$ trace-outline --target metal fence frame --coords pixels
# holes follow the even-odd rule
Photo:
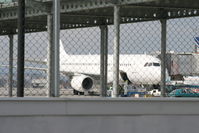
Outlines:
[[[107,80],[107,66],[107,54],[106,50],[107,40],[107,29],[106,25],[113,24],[114,26],[114,52],[113,75],[114,79],[113,86],[113,97],[118,97],[119,69],[119,62],[120,30],[120,23],[128,23],[132,22],[156,20],[160,20],[161,24],[161,57],[162,61],[161,68],[161,92],[163,97],[165,96],[166,68],[165,61],[166,63],[166,37],[167,29],[166,24],[168,19],[173,18],[185,17],[194,16],[198,16],[198,12],[195,8],[197,7],[195,3],[199,3],[195,0],[193,0],[193,3],[187,4],[186,0],[182,1],[176,0],[172,6],[172,3],[159,1],[153,5],[150,0],[141,1],[137,0],[130,0],[108,1],[98,0],[91,2],[87,1],[83,2],[66,2],[58,0],[54,1],[43,1],[45,2],[31,0],[29,1],[22,0],[17,3],[19,9],[24,9],[25,3],[21,2],[26,2],[27,6],[36,5],[40,5],[38,8],[39,12],[32,10],[27,9],[27,17],[33,16],[37,14],[42,15],[46,15],[48,19],[47,27],[49,36],[49,43],[48,78],[49,96],[55,97],[59,96],[59,84],[58,86],[59,78],[59,41],[60,27],[63,28],[63,25],[60,26],[60,13],[71,13],[75,11],[80,11],[96,9],[103,8],[112,8],[113,14],[113,20],[105,19],[106,21],[102,23],[98,23],[97,18],[92,19],[88,21],[89,24],[68,25],[64,28],[75,28],[80,27],[101,26],[101,88],[101,96],[105,96],[106,92],[105,88]],[[23,97],[24,81],[24,57],[23,53],[24,45],[24,36],[25,32],[24,23],[25,18],[24,17],[25,13],[24,10],[19,10],[18,25],[18,63],[18,85],[17,96]],[[120,15],[122,11],[120,11],[120,7],[127,7],[133,4],[132,8],[136,8],[141,9],[148,8],[152,10],[153,12],[147,19],[146,14],[142,14],[139,16],[134,18],[130,17],[125,18],[125,16]],[[16,14],[13,14],[17,1],[9,4],[3,4],[2,9],[5,9],[0,18],[1,21],[8,19],[16,17]],[[17,31],[8,29],[4,31],[2,30],[1,34],[8,34],[10,38],[10,60],[12,59],[12,38],[10,33],[17,33]],[[38,30],[35,30],[32,28],[26,30],[26,32],[35,32]],[[12,62],[10,61],[10,70],[10,74],[12,74]],[[12,96],[11,85],[10,86],[9,96]],[[42,30],[42,26],[37,29]],[[14,10],[7,10],[7,8],[13,9]],[[8,12],[8,16],[4,15]],[[11,77],[10,75],[10,80],[12,80]]]

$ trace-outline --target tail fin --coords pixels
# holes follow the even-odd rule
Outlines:
[[[66,54],[62,41],[60,39],[60,59],[66,57],[67,56],[67,52]]]
[[[194,37],[194,39],[196,43],[197,47],[199,47],[199,37]]]
[[[199,45],[199,37],[194,37],[195,43],[196,41],[195,48],[195,52],[198,53]]]

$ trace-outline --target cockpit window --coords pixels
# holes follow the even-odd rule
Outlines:
[[[143,66],[145,67],[149,64],[147,63]]]
[[[153,66],[160,66],[160,63],[153,63]]]
[[[152,66],[152,63],[149,63],[148,66]]]
[[[147,62],[144,66],[144,67],[151,66],[160,66],[160,63],[154,63],[156,62],[149,63]]]

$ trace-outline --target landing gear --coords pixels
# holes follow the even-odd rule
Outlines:
[[[84,95],[84,92],[79,92],[78,96],[79,95]]]
[[[77,92],[74,88],[73,90],[73,94],[76,95],[78,95],[78,90]]]
[[[74,95],[84,95],[84,92],[80,92],[74,89],[73,92]]]

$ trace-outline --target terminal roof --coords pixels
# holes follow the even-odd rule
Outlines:
[[[120,23],[129,23],[145,21],[150,21],[164,19],[170,19],[188,17],[199,16],[199,0],[61,0],[61,9],[60,7],[61,14],[61,29],[68,29],[75,28],[90,27],[104,25],[109,25],[113,24],[113,14],[114,10],[113,9],[114,5],[118,5],[121,6],[120,14],[121,18]],[[38,32],[47,30],[47,15],[51,13],[52,0],[26,0],[26,32]],[[17,10],[18,4],[16,0],[12,0],[12,2],[4,2],[0,4],[0,26],[1,28],[0,35],[15,34],[17,30]]]

